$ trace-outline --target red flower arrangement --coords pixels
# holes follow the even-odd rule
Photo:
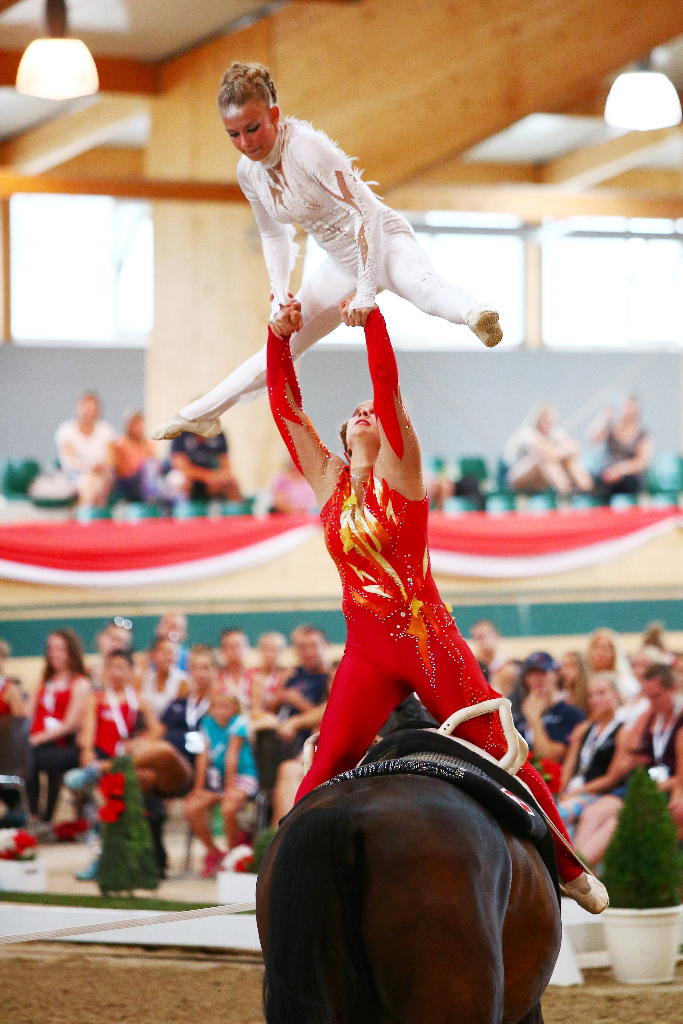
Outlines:
[[[3,830],[2,839],[0,846],[0,859],[7,860],[31,860],[35,859],[38,844],[36,839],[28,833],[21,829],[11,829],[7,830]]]
[[[104,800],[99,812],[99,817],[103,822],[112,824],[117,821],[125,809],[124,795],[125,791],[125,775],[120,772],[110,772],[103,776],[99,784],[99,791]]]
[[[539,758],[532,755],[531,762],[532,766],[536,768],[539,773],[548,786],[551,793],[556,794],[560,792],[561,784],[562,766],[549,758]]]

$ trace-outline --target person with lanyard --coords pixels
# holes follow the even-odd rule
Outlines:
[[[591,805],[586,807],[581,817],[575,839],[577,847],[591,864],[599,864],[606,851],[618,822],[628,777],[638,765],[644,766],[656,781],[660,790],[669,795],[671,811],[681,830],[683,823],[683,695],[676,692],[674,679],[670,666],[663,664],[656,664],[646,671],[642,681],[642,694],[649,702],[649,707],[631,727],[626,726],[617,735],[615,753],[609,772],[613,783],[612,789]]]
[[[186,674],[176,666],[176,650],[174,642],[170,638],[161,636],[156,638],[150,654],[150,663],[143,680],[142,692],[151,705],[156,716],[160,719],[169,704],[177,698],[187,696],[189,689]]]
[[[524,665],[521,678],[521,704],[513,695],[513,714],[516,727],[533,751],[533,756],[562,765],[573,729],[586,718],[584,712],[566,702],[557,687],[557,671],[559,666],[548,652],[538,651],[530,655]]]
[[[201,875],[206,878],[215,877],[226,854],[216,845],[211,827],[211,812],[213,807],[220,803],[225,825],[225,833],[229,849],[236,845],[238,836],[237,813],[247,798],[255,796],[258,791],[258,774],[249,738],[247,720],[240,712],[238,697],[223,691],[217,691],[213,694],[209,713],[204,719],[201,727],[206,739],[205,749],[197,756],[194,788],[186,799],[184,807],[186,817],[194,833],[205,845],[207,850]]]
[[[617,737],[623,724],[617,712],[620,706],[619,692],[614,678],[609,672],[593,675],[588,685],[587,694],[589,718],[575,727],[572,733],[562,769],[562,791],[557,801],[560,813],[571,835],[574,830],[583,809],[598,799],[599,795],[612,790],[615,781],[609,771],[614,757]]]
[[[365,327],[366,349],[374,399],[360,402],[340,432],[347,461],[327,449],[304,413],[289,342],[269,327],[267,350],[268,391],[273,416],[288,449],[316,493],[328,550],[341,576],[347,640],[321,724],[317,751],[296,796],[298,801],[316,787],[357,764],[394,708],[414,691],[436,721],[445,722],[455,711],[487,702],[496,697],[441,598],[431,572],[428,536],[428,500],[422,474],[422,459],[416,432],[402,403],[396,359],[383,316],[376,306],[369,313]],[[601,913],[609,903],[606,887],[577,860],[551,794],[537,770],[527,761],[518,772],[553,825],[559,874],[565,893],[591,913]],[[498,715],[483,713],[459,725],[456,733],[500,760],[508,747]],[[341,304],[342,320],[349,321],[349,301]]]
[[[37,816],[40,790],[39,779],[41,772],[47,776],[47,800],[43,815],[44,822],[51,822],[64,773],[79,764],[79,749],[76,738],[82,726],[87,699],[92,687],[84,665],[82,644],[76,633],[70,629],[59,629],[51,633],[47,640],[45,662],[41,686],[29,704],[30,730],[30,742],[32,750],[31,766],[26,784],[28,799],[32,814]]]
[[[247,667],[247,658],[250,650],[248,638],[244,632],[238,629],[229,628],[222,630],[220,637],[220,656],[222,663],[218,673],[218,684],[219,688],[237,697],[243,711],[248,711],[251,703],[251,692],[252,674]]]
[[[200,730],[201,723],[209,709],[212,692],[216,682],[216,662],[213,650],[209,645],[196,644],[191,647],[188,666],[189,670],[190,692],[186,697],[179,697],[170,703],[161,717],[161,724],[165,728],[164,737],[194,766],[196,757],[204,749],[205,739]]]

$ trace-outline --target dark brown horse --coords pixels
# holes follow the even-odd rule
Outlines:
[[[285,819],[264,860],[257,887],[257,918],[266,967],[263,1007],[269,1024],[542,1024],[540,997],[548,984],[559,950],[561,934],[559,906],[551,878],[534,846],[507,833],[471,797],[443,780],[407,775],[345,780],[314,791]]]

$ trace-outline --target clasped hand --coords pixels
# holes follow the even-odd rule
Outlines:
[[[351,327],[357,326],[360,327],[365,327],[368,318],[375,306],[357,308],[352,310],[349,308],[351,303],[355,297],[355,292],[339,304],[339,309],[342,320],[345,325]]]
[[[281,305],[279,311],[269,320],[269,327],[277,337],[282,338],[288,337],[292,334],[301,329],[303,325],[303,319],[301,311],[301,303],[297,300],[290,297],[290,301],[285,305]]]

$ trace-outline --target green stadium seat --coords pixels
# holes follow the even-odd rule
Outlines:
[[[456,496],[452,496],[445,500],[443,506],[443,512],[448,515],[459,515],[468,512],[477,511],[477,503],[473,500],[468,498]]]
[[[81,506],[76,509],[76,520],[82,523],[86,523],[99,520],[107,520],[112,518],[111,509],[107,507]]]
[[[460,477],[472,477],[482,484],[488,479],[488,470],[486,462],[482,457],[464,457],[459,459],[459,465]]]
[[[594,496],[590,494],[574,494],[569,499],[569,506],[573,509],[591,509],[600,505],[600,501]]]
[[[528,495],[526,502],[526,511],[534,513],[544,513],[556,509],[557,505],[557,501],[555,493],[551,491],[547,491],[542,493]]]
[[[499,514],[514,511],[515,505],[514,495],[509,492],[494,492],[486,496],[486,511],[493,514]]]
[[[161,510],[158,505],[144,503],[130,502],[125,505],[122,512],[122,517],[124,521],[131,522],[149,518],[157,518],[161,516]]]
[[[630,494],[614,494],[609,503],[610,507],[618,511],[637,506],[637,496]]]
[[[646,475],[647,489],[651,494],[676,493],[683,491],[683,460],[679,454],[663,452],[656,455]]]
[[[679,504],[679,496],[678,492],[675,491],[671,492],[663,492],[652,495],[650,503],[652,507],[658,508],[676,506]]]
[[[173,518],[183,519],[206,517],[208,510],[208,503],[201,501],[179,501],[174,506],[172,514]]]
[[[2,493],[6,499],[19,499],[27,497],[29,487],[33,481],[40,474],[40,466],[38,462],[32,459],[25,459],[21,460],[8,460],[5,464],[2,475]]]

